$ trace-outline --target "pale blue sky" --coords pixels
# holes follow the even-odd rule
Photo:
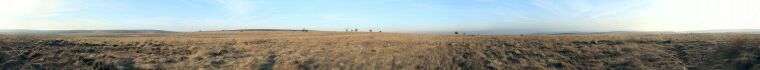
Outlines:
[[[371,29],[377,29],[389,32],[408,32],[415,33],[448,32],[454,31],[488,33],[529,33],[575,31],[620,31],[627,30],[650,31],[678,31],[716,29],[748,29],[757,28],[760,15],[753,13],[759,12],[760,2],[753,0],[733,0],[727,1],[717,0],[577,0],[0,0],[0,29],[41,29],[45,30],[56,29],[155,29],[177,31],[217,30],[230,29],[260,29],[264,28],[285,29],[299,29],[304,28],[322,30],[342,31],[347,28]]]

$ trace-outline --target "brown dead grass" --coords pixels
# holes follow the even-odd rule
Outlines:
[[[624,70],[667,70],[700,69],[746,69],[753,70],[760,69],[760,35],[740,34],[683,34],[661,35],[571,35],[523,36],[470,36],[379,33],[304,32],[196,32],[192,33],[142,34],[108,34],[86,35],[32,36],[0,35],[0,68],[5,69],[177,69],[240,69],[249,70],[254,69],[263,70],[324,69],[375,70],[415,69],[434,69],[438,70],[467,69],[484,70],[488,69],[505,70],[597,70],[601,69]]]

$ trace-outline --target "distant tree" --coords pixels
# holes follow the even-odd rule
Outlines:
[[[457,35],[460,33],[456,31],[455,30],[454,34]]]
[[[380,29],[379,32],[382,32]]]
[[[369,32],[373,32],[373,30],[371,29],[369,29]]]

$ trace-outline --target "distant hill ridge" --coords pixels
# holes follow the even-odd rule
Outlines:
[[[556,33],[550,33],[538,34],[541,35],[593,35],[597,34],[610,35],[608,34],[616,35],[633,34],[675,34],[680,32],[664,31],[610,31],[608,32],[572,32]]]
[[[18,29],[11,29],[7,30],[0,30],[0,34],[64,34],[81,33],[173,33],[173,31],[157,30],[36,30]]]
[[[550,33],[538,33],[535,35],[597,35],[602,34],[606,35],[613,34],[613,35],[618,34],[618,35],[623,34],[670,34],[689,33],[743,33],[756,34],[760,34],[760,29],[717,29],[713,30],[706,30],[688,31],[682,31],[678,32],[672,31],[618,31],[600,32],[568,32]]]
[[[692,31],[688,31],[686,32],[702,33],[760,33],[760,29],[716,29],[712,30],[704,30]]]
[[[224,31],[302,31],[304,30],[290,29],[238,29],[234,30],[221,30]],[[306,30],[309,31],[315,31],[313,30]]]

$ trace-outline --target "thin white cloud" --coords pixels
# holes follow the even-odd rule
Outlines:
[[[626,0],[620,1],[610,1],[594,2],[585,0],[563,1],[536,0],[533,1],[534,6],[538,7],[551,13],[557,17],[567,17],[572,18],[589,19],[593,19],[601,17],[612,16],[627,15],[633,13],[639,12],[639,8],[647,5],[645,1],[638,1],[634,0],[624,1]]]
[[[36,29],[42,28],[51,29],[58,28],[56,26],[62,26],[60,25],[46,25],[52,23],[57,23],[55,22],[48,21],[44,19],[57,16],[64,12],[70,11],[72,9],[65,5],[65,2],[57,0],[3,0],[0,6],[0,28],[5,29],[27,29],[38,28]]]
[[[216,0],[216,2],[223,6],[227,11],[230,15],[247,15],[253,11],[255,7],[255,6],[252,1],[246,0]]]
[[[186,5],[190,6],[191,7],[200,7],[198,5],[193,2],[186,0],[179,0]]]
[[[62,2],[58,0],[6,0],[8,1],[4,1],[5,5],[0,5],[0,16],[12,17],[19,18],[38,18],[49,17],[57,15],[61,12],[63,12],[67,10],[69,8],[63,7],[63,2]]]
[[[562,5],[556,3],[551,1],[543,0],[533,0],[533,3],[534,5],[539,7],[555,15],[565,16],[569,16],[568,12],[571,12],[571,10],[566,10],[566,8],[563,8]]]
[[[652,6],[651,10],[637,18],[644,23],[638,24],[638,30],[655,30],[678,31],[697,30],[720,29],[758,29],[760,16],[757,12],[760,12],[760,1],[756,0],[651,0]]]
[[[51,30],[58,30],[63,29],[67,30],[70,29],[85,29],[102,28],[106,28],[102,21],[95,20],[91,19],[71,19],[67,21],[59,21],[43,20],[23,21],[9,20],[11,21],[0,21],[2,23],[0,27],[2,29],[32,29]],[[9,23],[4,23],[7,22]]]
[[[631,23],[637,20],[630,20],[630,14],[639,12],[637,8],[647,4],[637,1],[606,1],[600,2],[596,1],[578,0],[567,1],[561,0],[533,0],[527,2],[530,9],[526,9],[524,6],[514,7],[507,7],[508,10],[504,12],[504,25],[495,29],[518,30],[529,30],[525,32],[547,31],[551,32],[574,31],[593,31],[616,30],[629,30],[633,28],[631,26],[638,23]],[[500,25],[491,25],[495,27]],[[513,4],[508,6],[514,6]]]

